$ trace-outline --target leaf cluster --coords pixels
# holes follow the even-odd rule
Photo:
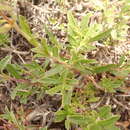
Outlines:
[[[91,110],[89,107],[89,103],[96,102],[100,99],[97,95],[97,92],[101,92],[113,94],[116,92],[116,89],[120,88],[124,83],[126,77],[130,71],[129,62],[125,63],[125,58],[123,55],[120,59],[119,63],[117,64],[100,65],[95,59],[86,58],[86,54],[91,51],[95,50],[97,48],[91,43],[103,41],[102,45],[103,44],[110,44],[116,40],[122,40],[122,36],[125,39],[122,34],[126,33],[127,25],[126,25],[128,18],[123,18],[129,14],[129,1],[125,0],[122,0],[123,5],[120,10],[118,15],[112,13],[117,9],[114,5],[110,8],[108,8],[111,4],[107,1],[101,2],[102,1],[95,2],[93,1],[95,10],[103,12],[101,16],[102,17],[102,21],[91,24],[91,17],[93,14],[91,12],[85,15],[80,21],[76,19],[71,11],[68,11],[67,16],[68,20],[67,27],[67,36],[69,45],[64,44],[60,43],[47,26],[44,26],[46,33],[49,37],[49,43],[47,38],[41,38],[37,39],[31,31],[26,19],[22,16],[19,16],[19,23],[18,25],[15,19],[15,15],[11,13],[12,19],[8,19],[4,14],[3,11],[10,11],[11,9],[4,8],[0,4],[1,16],[5,19],[0,21],[3,24],[6,20],[7,26],[0,27],[0,41],[3,41],[2,45],[7,42],[7,31],[13,28],[21,34],[33,47],[31,51],[34,53],[33,59],[35,60],[30,63],[22,64],[12,64],[12,55],[7,56],[0,60],[0,82],[3,83],[7,81],[14,81],[16,85],[11,91],[11,97],[13,101],[17,96],[20,100],[20,102],[26,104],[29,96],[36,95],[39,100],[44,94],[48,94],[52,96],[56,94],[60,95],[62,97],[61,106],[55,114],[55,121],[58,122],[65,121],[65,126],[67,130],[69,130],[74,125],[83,129],[84,130],[105,130],[119,129],[115,126],[115,122],[119,119],[119,116],[112,114],[110,106],[104,106],[95,110]],[[11,112],[7,111],[8,116],[2,116],[5,118],[16,124],[19,128],[19,125],[14,116]],[[95,77],[99,75],[106,75],[101,77],[98,81]],[[78,113],[77,111],[77,107],[84,108],[88,108],[83,111],[80,108]],[[120,22],[114,22],[116,18]],[[12,117],[7,117],[10,115]],[[98,6],[98,2],[100,3]]]

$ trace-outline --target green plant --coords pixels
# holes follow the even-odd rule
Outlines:
[[[65,125],[67,130],[69,130],[71,128],[71,124],[76,124],[76,125],[81,127],[82,128],[84,129],[82,130],[105,130],[103,129],[107,130],[114,129],[118,130],[118,128],[114,126],[115,122],[119,119],[119,116],[114,116],[111,114],[111,110],[110,106],[103,106],[105,107],[101,107],[98,111],[99,112],[97,112],[93,110],[90,112],[89,110],[87,111],[83,115],[79,113],[75,113],[72,109],[71,107],[67,107],[63,110],[61,110],[56,113],[56,117],[55,121],[60,121],[65,120]]]
[[[5,120],[6,120],[10,121],[6,124],[7,126],[6,125],[4,129],[7,129],[5,128],[9,129],[13,129],[18,128],[20,130],[25,130],[25,125],[24,127],[22,120],[24,119],[17,119],[13,112],[14,111],[9,111],[7,107],[6,108],[5,110],[6,114],[4,114],[0,115],[0,119],[1,118]]]
[[[49,38],[50,43],[48,43],[46,38],[39,38],[39,40],[36,39],[34,33],[33,35],[26,20],[23,16],[19,16],[19,26],[16,22],[11,12],[12,19],[11,20],[6,17],[3,12],[0,13],[7,22],[10,28],[13,28],[26,38],[30,44],[35,47],[31,49],[34,53],[34,61],[30,63],[18,65],[16,64],[12,64],[11,61],[12,56],[7,56],[0,61],[0,76],[2,79],[0,82],[10,81],[11,80],[16,82],[16,86],[12,89],[11,96],[12,100],[19,96],[21,103],[26,103],[29,96],[36,94],[39,99],[39,94],[47,94],[51,95],[58,94],[62,96],[61,106],[55,114],[55,122],[65,121],[65,126],[67,130],[68,130],[74,125],[83,129],[84,130],[104,130],[120,129],[115,126],[115,122],[119,119],[119,116],[113,115],[111,112],[111,107],[107,106],[100,107],[96,110],[92,110],[89,106],[89,102],[90,103],[96,102],[100,100],[100,96],[97,96],[97,92],[101,92],[105,93],[114,94],[117,88],[120,88],[124,82],[125,78],[130,71],[129,63],[128,62],[124,64],[125,58],[121,56],[119,63],[117,64],[100,65],[97,60],[91,59],[86,59],[85,54],[97,48],[91,44],[96,41],[101,41],[105,44],[111,44],[116,40],[122,40],[122,34],[126,33],[127,27],[126,23],[128,19],[123,17],[129,14],[129,1],[125,0],[121,0],[122,5],[120,10],[117,14],[111,15],[117,9],[115,5],[112,6],[112,10],[107,8],[110,6],[109,1],[105,1],[100,4],[100,6],[95,5],[95,9],[99,11],[103,11],[102,16],[102,21],[91,24],[90,21],[92,14],[91,12],[84,16],[81,21],[78,21],[73,15],[71,11],[68,11],[67,18],[68,16],[68,23],[67,27],[68,39],[69,45],[59,43],[57,39],[49,29],[46,25],[44,28]],[[99,74],[106,74],[105,78],[102,76],[98,81],[95,77]],[[38,58],[43,58],[44,62],[39,63],[35,61]],[[16,119],[13,122],[17,127],[21,129]],[[6,115],[13,115],[8,110]],[[8,10],[7,8],[3,9],[0,5],[0,10]],[[5,30],[5,27],[1,27],[0,29]],[[12,121],[12,118],[5,118],[7,119]],[[3,37],[0,37],[0,40],[3,40]],[[4,70],[8,71],[5,74]],[[23,77],[24,74],[27,77]]]

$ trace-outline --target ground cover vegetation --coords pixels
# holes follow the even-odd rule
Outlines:
[[[43,10],[45,13],[45,21],[40,14],[36,14],[36,8],[40,12],[50,2],[46,1],[20,1],[16,0],[12,1],[7,1],[1,0],[0,3],[0,129],[11,130],[45,130],[49,129],[64,130],[117,130],[130,129],[130,85],[129,80],[130,66],[129,53],[130,55],[129,35],[130,0],[94,0],[78,1],[56,0],[53,3],[50,8],[53,8],[53,5],[57,6],[60,10],[59,16],[65,19],[59,19],[56,15],[47,17],[47,10]],[[33,8],[32,12],[27,12],[26,7]],[[40,24],[40,28],[35,24]],[[57,10],[51,10],[54,12],[58,10],[56,7]]]

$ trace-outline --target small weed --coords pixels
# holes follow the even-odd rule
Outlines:
[[[114,4],[107,0],[106,1],[94,0],[93,1],[95,11],[99,12],[99,17],[91,17],[94,15],[92,12],[88,13],[79,20],[75,18],[72,11],[68,11],[67,16],[68,21],[67,26],[67,31],[68,45],[60,43],[57,38],[50,30],[46,25],[44,27],[45,31],[49,38],[50,39],[42,38],[37,39],[32,33],[25,17],[19,15],[19,20],[20,21],[16,22],[15,17],[13,10],[10,6],[6,5],[0,4],[0,14],[3,18],[0,22],[1,23],[0,32],[0,46],[3,46],[10,41],[9,38],[8,31],[13,28],[25,38],[33,47],[31,50],[34,53],[33,58],[35,60],[29,63],[21,64],[12,63],[13,55],[6,56],[0,60],[0,82],[3,83],[10,81],[15,82],[16,86],[12,87],[10,95],[12,100],[19,99],[21,104],[26,104],[28,101],[28,97],[35,95],[39,99],[41,98],[40,95],[48,94],[52,96],[57,94],[62,96],[61,106],[55,114],[55,118],[54,122],[60,122],[65,121],[65,129],[70,130],[74,126],[77,128],[81,128],[84,130],[118,130],[119,128],[115,126],[116,121],[119,120],[120,116],[111,114],[111,106],[107,105],[103,105],[102,107],[95,108],[91,108],[91,104],[98,102],[102,99],[102,93],[110,95],[114,95],[118,89],[120,89],[125,82],[126,78],[130,72],[129,62],[125,62],[125,57],[121,56],[119,63],[115,64],[102,65],[98,63],[95,59],[86,58],[86,54],[93,51],[97,49],[92,43],[97,42],[102,42],[99,44],[107,45],[111,45],[122,42],[126,40],[128,26],[127,23],[129,18],[130,10],[129,12],[130,2],[127,0],[123,0],[119,1],[120,7],[118,7]],[[16,127],[21,130],[25,129],[25,126],[23,126],[22,122],[17,119],[12,111],[10,111],[6,108],[6,113],[0,116],[3,119],[7,120]],[[4,12],[7,11],[10,15],[11,18],[8,18]],[[43,63],[41,60],[40,64],[37,59],[43,59]],[[7,25],[3,24],[6,20]],[[56,1],[62,3],[65,1]],[[96,78],[96,77],[100,75],[100,78]]]

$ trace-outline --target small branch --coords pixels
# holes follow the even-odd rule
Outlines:
[[[99,107],[103,102],[106,96],[107,96],[106,93],[105,93],[100,101],[94,106],[93,105],[93,109],[95,109]]]
[[[85,77],[93,83],[93,84],[96,88],[101,90],[104,91],[104,90],[100,85],[96,83],[95,78],[94,80],[93,76],[90,76],[86,75]]]
[[[2,16],[8,23],[9,24],[13,26],[14,22],[13,20],[9,18],[5,15],[4,14],[1,10],[0,12],[0,16]]]
[[[130,111],[130,108],[129,108],[117,100],[118,99],[112,98],[113,101],[118,105],[124,108],[125,109]]]
[[[114,95],[117,97],[130,97],[130,95],[122,94],[123,95],[119,94],[121,95]]]
[[[30,83],[30,81],[25,79],[17,79],[4,74],[5,75],[0,74],[0,77],[4,79],[13,81],[21,83]]]
[[[8,80],[14,81],[20,83],[24,83],[32,85],[38,85],[40,83],[32,83],[30,80],[26,79],[17,79],[4,74],[5,75],[0,74],[0,78],[2,78]]]
[[[26,55],[30,53],[28,52],[23,52],[15,50],[14,50],[11,48],[1,48],[2,51],[6,51],[11,52],[22,55]]]

